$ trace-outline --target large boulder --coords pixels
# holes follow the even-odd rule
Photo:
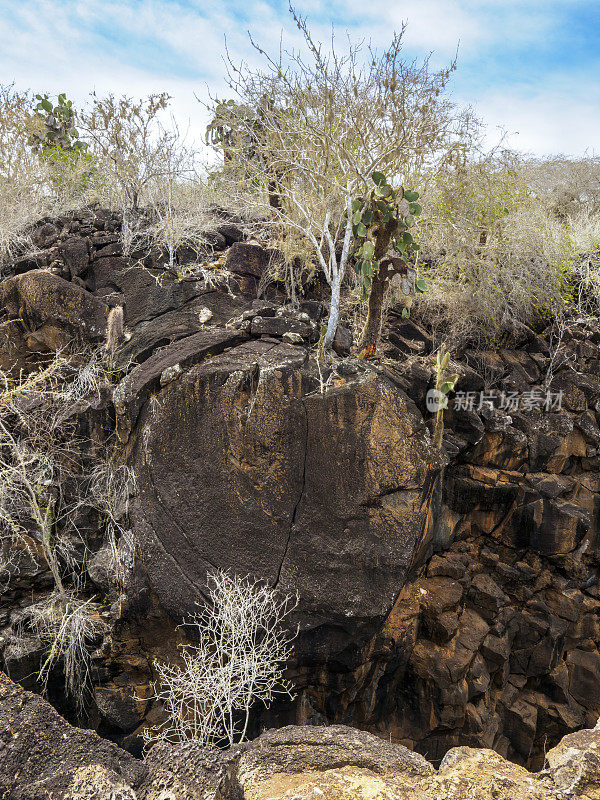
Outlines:
[[[408,792],[434,777],[434,769],[424,758],[400,745],[392,744],[367,733],[343,726],[320,727],[291,726],[276,730],[266,731],[240,755],[236,776],[243,800],[264,800],[278,798],[325,798],[329,800],[352,800],[370,797],[382,800],[394,800],[400,797],[400,789],[407,798]]]
[[[171,616],[179,622],[205,594],[207,574],[216,568],[261,577],[283,592],[299,593],[301,632],[295,651],[299,663],[326,664],[346,672],[361,665],[360,650],[381,626],[410,570],[421,557],[430,522],[423,492],[429,474],[439,470],[440,453],[432,447],[422,418],[406,395],[389,381],[363,366],[322,394],[315,369],[303,348],[265,339],[243,343],[222,354],[209,357],[146,397],[140,388],[132,393],[144,403],[129,419],[131,456],[140,490],[130,515],[151,590]]]

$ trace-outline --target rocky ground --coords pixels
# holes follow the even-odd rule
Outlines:
[[[464,746],[449,750],[438,769],[418,754],[365,732],[344,726],[290,726],[265,732],[255,740],[226,751],[209,750],[193,745],[155,745],[142,762],[92,732],[71,727],[41,697],[25,691],[0,674],[0,798],[10,800],[228,800],[434,800],[559,800],[600,798],[600,726],[569,735],[547,753],[543,769],[534,774],[489,750],[477,750]]]
[[[600,597],[597,574],[600,551],[600,329],[594,321],[573,321],[559,341],[553,332],[516,331],[499,351],[456,353],[457,396],[476,398],[471,409],[451,400],[442,452],[432,447],[425,392],[433,385],[436,348],[428,329],[391,313],[382,360],[370,364],[350,356],[351,338],[343,328],[336,340],[336,361],[320,375],[313,351],[325,310],[317,288],[293,309],[275,284],[266,285],[265,268],[274,254],[247,240],[241,226],[228,218],[213,236],[214,255],[202,270],[189,268],[192,253],[180,252],[182,279],[153,251],[123,256],[118,219],[99,209],[41,223],[33,233],[39,252],[16,263],[1,286],[0,366],[27,369],[42,354],[81,339],[90,344],[103,342],[111,307],[124,308],[125,333],[115,354],[122,378],[116,389],[82,411],[89,427],[116,434],[138,480],[129,520],[136,548],[123,587],[111,583],[107,549],[99,545],[89,568],[87,591],[105,596],[111,632],[94,655],[94,695],[88,724],[127,749],[139,753],[142,728],[160,718],[160,709],[150,701],[154,658],[172,659],[182,635],[177,626],[205,591],[207,572],[215,567],[259,575],[283,591],[299,591],[299,634],[290,673],[298,691],[295,703],[274,706],[256,719],[255,727],[339,723],[369,730],[394,743],[389,752],[405,754],[402,744],[441,766],[438,773],[417,755],[388,756],[414,766],[378,768],[340,759],[332,772],[314,762],[320,784],[312,788],[309,766],[304,784],[287,772],[275,794],[244,785],[242,797],[320,797],[326,773],[344,798],[366,769],[363,797],[488,797],[461,792],[465,775],[474,781],[484,765],[498,780],[477,790],[499,798],[530,785],[533,797],[571,797],[552,783],[565,747],[548,750],[571,732],[595,726],[600,710]],[[49,589],[46,575],[24,569],[11,576],[0,613],[0,644],[5,672],[30,689],[41,655],[35,644],[14,646],[14,626],[22,609]],[[501,407],[501,394],[542,392],[562,393],[562,409]],[[288,735],[313,758],[307,728]],[[138,792],[137,779],[118,771],[110,760],[100,762]],[[269,732],[261,742],[283,747],[286,734]],[[551,770],[533,776],[503,759],[534,769],[544,768],[546,753]],[[334,728],[341,740],[363,735]],[[464,746],[496,750],[474,753]]]

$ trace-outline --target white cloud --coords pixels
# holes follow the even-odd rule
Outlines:
[[[339,17],[350,20],[348,27],[368,32],[368,37],[381,44],[387,42],[393,30],[399,31],[403,22],[408,23],[405,39],[407,46],[426,51],[434,50],[437,56],[445,58],[455,53],[459,41],[462,54],[482,53],[493,44],[509,47],[540,40],[556,27],[566,6],[581,4],[584,0],[502,0],[422,0],[418,2],[379,0],[344,0],[326,5],[320,4],[322,13],[328,8],[338,12]]]
[[[592,100],[562,92],[543,91],[527,96],[506,92],[494,92],[476,107],[489,126],[488,140],[491,145],[498,140],[499,129],[503,128],[507,135],[506,144],[523,152],[538,155],[564,154],[570,156],[593,155],[593,144],[599,140],[591,133],[600,130],[600,104]]]
[[[193,139],[201,141],[207,115],[194,95],[206,96],[206,81],[220,97],[225,93],[223,55],[225,35],[233,59],[256,62],[257,56],[248,42],[246,24],[231,3],[207,0],[0,0],[0,74],[4,83],[14,80],[18,87],[53,92],[65,91],[78,103],[82,103],[90,90],[137,96],[164,90],[173,94],[173,111],[184,130],[189,123]],[[466,73],[479,76],[479,85],[489,82],[485,94],[474,94],[464,80],[460,84],[460,94],[492,126],[491,139],[496,125],[518,132],[510,141],[520,149],[542,153],[561,150],[570,153],[581,153],[594,141],[600,122],[599,102],[591,103],[592,77],[582,74],[569,85],[578,87],[576,93],[554,82],[552,91],[524,73],[510,85],[511,76],[502,72],[502,52],[520,47],[526,54],[528,43],[561,34],[561,13],[584,4],[583,0],[424,0],[419,3],[353,0],[297,0],[301,12],[309,14],[317,38],[327,41],[331,33],[330,20],[337,20],[338,39],[346,27],[353,37],[363,37],[378,46],[387,43],[393,30],[399,30],[403,20],[409,21],[405,42],[408,53],[417,55],[435,51],[433,65],[446,64],[460,40],[459,79],[463,63]],[[250,21],[258,41],[270,52],[277,52],[283,28],[286,46],[297,46],[301,37],[285,11],[264,0],[248,0],[242,16]],[[547,64],[555,74],[560,65]]]

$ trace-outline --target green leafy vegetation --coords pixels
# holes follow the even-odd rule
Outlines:
[[[87,150],[87,144],[79,138],[79,133],[75,126],[75,112],[72,105],[72,101],[66,99],[66,95],[63,93],[58,95],[57,103],[54,107],[47,94],[42,95],[38,94],[34,97],[39,101],[35,107],[35,119],[40,123],[39,128],[33,130],[29,138],[29,143],[32,148],[46,156],[58,149],[64,152],[75,153]]]
[[[263,283],[278,282],[293,304],[318,282],[328,285],[329,320],[320,350],[330,353],[339,320],[351,325],[358,353],[377,351],[389,304],[431,328],[439,341],[455,347],[492,345],[518,325],[538,326],[573,305],[584,313],[597,314],[600,304],[600,158],[536,160],[499,147],[485,151],[480,121],[450,100],[449,89],[456,62],[439,71],[404,59],[402,29],[382,51],[371,51],[352,41],[340,50],[334,41],[327,48],[314,39],[306,21],[291,10],[302,46],[298,51],[269,54],[256,42],[254,66],[228,64],[228,96],[211,100],[206,142],[217,156],[207,163],[205,151],[188,145],[169,115],[170,96],[163,92],[140,98],[92,95],[79,109],[63,93],[55,97],[0,88],[0,260],[5,263],[34,249],[27,232],[37,219],[93,203],[121,211],[126,253],[155,246],[166,253],[170,270],[177,271],[177,249],[186,246],[201,254],[215,223],[213,208],[228,208],[256,227],[261,241],[283,254],[270,265]]]

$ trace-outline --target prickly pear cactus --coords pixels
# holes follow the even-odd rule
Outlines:
[[[364,296],[368,296],[374,276],[379,270],[381,260],[391,247],[401,261],[406,261],[420,249],[410,230],[415,225],[415,218],[421,214],[421,207],[417,201],[420,195],[416,192],[392,187],[383,173],[374,171],[372,178],[375,185],[368,195],[356,198],[353,202],[353,233],[356,244],[354,268],[360,277]]]
[[[376,347],[380,330],[384,295],[391,279],[397,275],[401,275],[400,287],[404,316],[409,316],[413,295],[425,291],[427,287],[423,280],[418,280],[414,266],[419,246],[411,232],[421,211],[418,192],[393,187],[382,172],[375,172],[371,175],[374,186],[369,193],[354,200],[352,206],[354,243],[354,267],[360,278],[363,297],[369,300],[368,316],[358,349]]]
[[[75,126],[75,112],[72,106],[72,101],[66,99],[66,94],[60,93],[57,99],[57,103],[54,107],[48,96],[37,94],[35,98],[39,101],[34,111],[40,124],[40,129],[32,133],[29,139],[29,145],[42,155],[46,156],[56,150],[73,153],[86,150],[87,145],[79,139],[79,133]]]

